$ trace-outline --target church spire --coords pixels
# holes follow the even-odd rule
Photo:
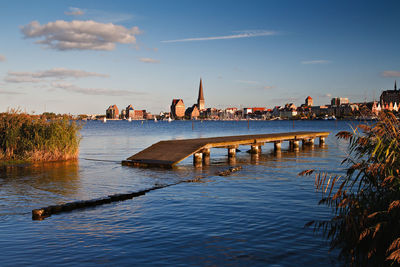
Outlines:
[[[200,100],[204,100],[203,89],[202,83],[202,79],[200,78],[199,93],[198,97],[198,101]]]
[[[204,108],[204,97],[203,92],[202,79],[200,78],[199,92],[198,97],[197,103],[199,110],[203,110]]]
[[[396,79],[394,85],[394,89],[396,92],[397,88]]]

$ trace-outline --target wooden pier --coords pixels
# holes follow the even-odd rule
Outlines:
[[[160,141],[121,162],[123,165],[139,167],[149,167],[153,166],[164,167],[172,167],[193,154],[193,162],[195,166],[205,165],[209,164],[210,152],[210,148],[227,148],[229,158],[235,158],[236,150],[240,145],[247,145],[251,146],[250,152],[254,154],[260,153],[262,146],[266,143],[274,143],[274,147],[275,151],[281,151],[281,142],[288,141],[290,150],[295,150],[299,149],[300,140],[303,145],[314,145],[314,139],[319,138],[319,145],[325,144],[325,139],[329,134],[329,132],[313,132],[295,132],[283,133],[263,134],[245,135],[216,137],[176,140]]]

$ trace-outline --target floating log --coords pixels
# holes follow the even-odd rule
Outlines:
[[[229,170],[221,171],[217,172],[217,175],[222,176],[227,176],[242,169],[242,166],[237,166],[239,167],[232,167],[228,169]]]
[[[144,190],[136,192],[132,192],[123,194],[116,194],[101,198],[89,200],[77,201],[58,205],[54,205],[37,209],[32,210],[32,220],[42,220],[47,217],[51,216],[53,214],[72,211],[77,209],[81,209],[106,204],[114,202],[127,200],[136,197],[144,195],[148,192],[158,189],[170,186],[172,185],[157,185],[157,186]]]

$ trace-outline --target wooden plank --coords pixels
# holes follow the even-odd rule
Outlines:
[[[222,147],[229,147],[243,145],[248,145],[272,142],[280,141],[297,140],[321,137],[325,137],[329,135],[329,132],[291,132],[287,133],[259,134],[248,135],[228,136],[203,138],[176,140],[160,141],[130,157],[123,163],[126,165],[161,165],[172,166],[197,152],[201,151],[203,149]]]

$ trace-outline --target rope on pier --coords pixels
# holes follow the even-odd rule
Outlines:
[[[111,160],[96,159],[86,158],[82,158],[82,159],[90,161],[94,161],[107,162],[111,162],[120,164],[121,161]]]

